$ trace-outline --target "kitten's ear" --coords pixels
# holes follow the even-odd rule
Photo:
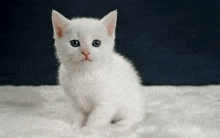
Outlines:
[[[101,19],[101,22],[105,25],[108,32],[108,35],[111,37],[115,36],[115,31],[117,19],[117,10],[116,10],[114,11],[113,11],[108,14]]]
[[[58,11],[53,10],[52,13],[52,20],[54,32],[54,37],[62,38],[66,30],[66,26],[70,23],[70,20],[66,19],[64,16],[57,12]]]

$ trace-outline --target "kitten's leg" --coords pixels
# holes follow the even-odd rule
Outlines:
[[[87,119],[86,126],[86,127],[93,128],[98,127],[102,127],[107,125],[110,124],[112,118],[116,110],[115,106],[114,106],[110,104],[105,104],[95,107],[88,117]]]
[[[68,113],[65,118],[65,121],[69,123],[74,127],[78,127],[78,128],[82,127],[85,122],[85,114],[83,110],[76,104],[72,104],[71,107],[70,111]]]
[[[139,124],[140,123],[133,120],[123,119],[125,120],[122,120],[118,122],[115,124],[115,129],[116,127],[117,131],[124,131],[127,130],[125,131],[130,130],[136,131],[137,127],[138,129]]]
[[[117,129],[117,131],[129,131],[127,130],[132,131],[130,130],[135,131],[139,128],[139,127],[143,119],[144,115],[141,110],[129,109],[131,110],[124,110],[123,112],[119,112],[123,110],[121,110],[120,109],[118,114],[115,114],[120,117],[120,120],[119,120],[113,124],[114,126],[113,128]]]
[[[110,127],[111,128],[106,130],[111,132],[109,133],[112,135],[116,135],[112,137],[128,138],[137,138],[138,135],[137,130],[140,124],[139,123],[135,123],[131,121],[126,120],[122,120],[120,121],[115,124],[114,124]]]

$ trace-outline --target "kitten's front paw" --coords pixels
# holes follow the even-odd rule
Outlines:
[[[78,130],[82,128],[78,125],[73,125],[71,126],[72,130]]]
[[[98,134],[99,134],[97,129],[92,128],[88,127],[84,127],[81,129],[81,133],[86,136],[98,136]]]
[[[76,125],[72,125],[71,128],[71,129],[75,136],[76,135],[81,135],[81,130],[80,126]]]
[[[101,137],[99,132],[98,131],[98,130],[92,128],[84,127],[72,126],[72,130],[73,132],[75,137],[73,138],[104,138],[102,137]]]

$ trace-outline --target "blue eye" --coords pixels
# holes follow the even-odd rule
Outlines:
[[[95,47],[99,47],[101,45],[101,41],[99,40],[94,40],[92,43],[93,46]]]
[[[70,43],[73,47],[79,47],[80,46],[80,42],[77,40],[71,40]]]

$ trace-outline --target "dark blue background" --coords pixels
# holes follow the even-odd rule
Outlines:
[[[53,8],[68,18],[85,16],[101,18],[109,12],[118,8],[117,36],[116,43],[116,50],[132,60],[143,79],[143,84],[170,85],[193,85],[220,84],[220,1],[208,0],[167,0],[166,2],[163,0],[110,0],[106,1],[100,0],[28,0],[16,0],[10,2],[6,1],[3,6],[1,20],[1,44],[0,59],[1,63],[0,74],[0,85],[8,84],[17,85],[40,85],[45,84],[49,85],[58,83],[56,80],[58,64],[54,54],[53,38],[53,33],[51,19],[51,12]]]

